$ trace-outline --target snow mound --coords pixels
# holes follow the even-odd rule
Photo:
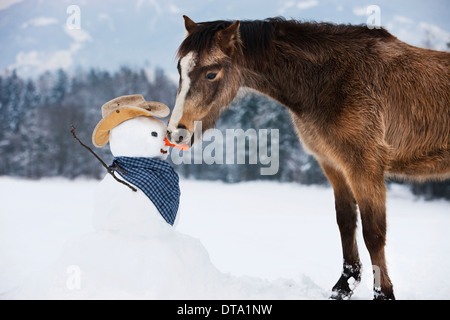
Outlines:
[[[248,277],[236,277],[222,273],[211,263],[208,253],[200,241],[192,237],[173,231],[162,236],[148,237],[134,237],[106,232],[97,232],[75,237],[65,245],[61,256],[53,266],[31,277],[29,281],[9,298],[19,297],[23,299],[224,299],[297,299],[326,298],[327,293],[316,285],[306,276],[300,282],[280,279],[272,281]]]

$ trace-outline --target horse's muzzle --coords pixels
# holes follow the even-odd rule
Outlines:
[[[180,125],[179,124],[178,128],[172,131],[169,128],[167,131],[167,137],[169,141],[175,144],[190,144],[191,138],[191,134],[184,126]]]

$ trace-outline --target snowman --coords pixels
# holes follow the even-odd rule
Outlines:
[[[166,124],[155,117],[162,118],[168,116],[170,111],[167,106],[159,102],[145,101],[142,95],[130,95],[116,98],[102,105],[102,119],[95,128],[92,136],[93,144],[97,147],[104,147],[109,141],[109,146],[114,158],[111,168],[116,177],[135,187],[136,192],[115,180],[111,175],[107,174],[98,186],[95,195],[94,228],[100,232],[110,232],[128,236],[158,236],[172,231],[177,222],[177,216],[180,194],[178,176],[171,165],[166,161],[168,154],[168,147],[165,142],[166,130]]]
[[[198,297],[206,298],[208,293],[216,289],[210,285],[211,279],[220,278],[221,274],[211,263],[208,253],[199,240],[181,233],[174,229],[177,222],[180,193],[178,176],[166,160],[170,143],[165,139],[166,125],[159,119],[168,116],[169,108],[162,103],[145,101],[141,95],[130,95],[114,99],[102,105],[102,118],[95,128],[92,137],[94,146],[103,147],[108,143],[114,158],[109,170],[114,170],[114,176],[132,186],[136,191],[117,181],[110,173],[96,186],[93,217],[95,231],[75,236],[65,243],[59,258],[52,266],[23,289],[28,298],[69,299],[176,299]]]

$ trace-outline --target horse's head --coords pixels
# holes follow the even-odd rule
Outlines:
[[[196,23],[184,15],[187,36],[181,45],[178,52],[178,71],[180,75],[179,86],[175,106],[168,127],[168,138],[175,144],[188,144],[193,141],[194,133],[194,124],[197,120],[202,122],[202,131],[213,127],[222,109],[230,104],[236,95],[240,87],[240,72],[235,62],[238,57],[242,55],[242,51],[239,34],[239,22],[220,21],[201,23]]]

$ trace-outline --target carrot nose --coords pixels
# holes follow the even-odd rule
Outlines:
[[[165,145],[170,147],[174,147],[179,149],[183,151],[185,151],[189,149],[189,146],[185,144],[181,145],[178,145],[170,143],[168,139],[166,138],[163,140],[165,141]]]

